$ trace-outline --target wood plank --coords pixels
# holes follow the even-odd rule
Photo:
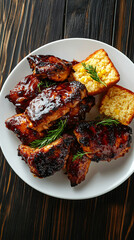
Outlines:
[[[39,1],[33,1],[29,0],[19,1],[14,0],[12,1],[2,1],[1,6],[2,13],[0,15],[2,21],[0,37],[1,40],[0,47],[2,54],[0,61],[1,81],[1,85],[15,66],[23,57],[36,48],[50,41],[58,39],[62,37],[62,33],[64,18],[64,1],[48,1]],[[45,203],[47,197],[42,194],[35,191],[33,197],[33,189],[31,188],[19,179],[9,166],[1,153],[1,158],[0,171],[1,175],[0,182],[0,221],[0,239],[9,239],[13,236],[13,239],[26,239],[33,236],[36,236],[39,230],[40,216],[42,209],[41,207],[43,198]],[[29,223],[31,220],[32,226],[37,226],[36,233],[34,227],[32,232],[29,227]],[[35,216],[33,209],[36,209],[36,206],[38,206]],[[38,194],[39,200],[35,201]],[[24,234],[21,236],[22,231]],[[32,196],[34,200],[32,202]],[[38,215],[38,221],[36,220]]]
[[[42,1],[31,1],[29,0],[19,1],[11,1],[11,5],[6,4],[3,10],[3,16],[8,12],[8,20],[5,24],[5,20],[4,18],[2,26],[4,25],[3,29],[2,29],[0,38],[2,39],[0,47],[2,50],[2,56],[0,64],[1,67],[0,70],[2,72],[1,79],[1,83],[4,82],[7,77],[11,71],[21,59],[33,50],[46,43],[55,40],[62,38],[62,33],[64,18],[64,8],[65,2],[61,0],[59,1],[46,1],[48,0]]]
[[[130,22],[129,20],[129,34],[127,40],[127,55],[134,64],[134,23],[133,25],[134,21],[134,1],[130,2],[132,3],[130,8],[131,10],[131,14],[129,18]]]
[[[129,181],[129,187],[127,189],[128,194],[128,198],[125,205],[125,209],[124,220],[120,235],[120,237],[123,237],[121,238],[127,240],[132,239],[133,239],[134,222],[134,209],[133,204],[134,200],[133,187],[134,178],[134,174],[129,178],[128,183]]]
[[[134,175],[120,186],[111,192],[99,197],[91,199],[79,201],[72,201],[56,199],[42,194],[31,188],[20,179],[12,170],[4,158],[0,151],[0,240],[5,239],[53,239],[62,239],[66,240],[71,239],[93,239],[97,240],[104,239],[108,240],[123,239],[128,240],[133,238],[134,217],[133,204],[134,201],[133,188]],[[19,61],[30,52],[40,46],[51,41],[65,37],[83,37],[92,38],[103,41],[116,47],[125,53],[130,59],[134,61],[134,44],[133,46],[134,36],[133,26],[134,18],[134,4],[132,0],[114,1],[98,0],[78,0],[74,1],[70,0],[49,0],[51,1],[43,0],[24,0],[20,1],[16,0],[2,0],[0,3],[0,20],[2,24],[0,26],[0,45],[1,55],[0,62],[1,84],[4,82],[10,72]]]
[[[133,25],[134,17],[134,4],[133,0],[127,1],[128,0],[124,0],[120,1],[117,1],[116,17],[115,24],[115,31],[113,45],[129,57],[130,57],[131,60],[134,61],[134,55],[132,50],[133,50],[133,45],[131,42],[133,38],[134,30],[134,23]],[[131,52],[130,54],[129,49],[132,49]],[[131,47],[130,45],[131,43]]]
[[[102,0],[98,1],[92,0],[88,1],[88,0],[80,0],[73,1],[69,0],[67,3],[66,15],[65,22],[65,32],[64,36],[67,38],[68,37],[84,37],[88,38],[95,39],[111,44],[112,39],[113,23],[115,11],[115,1],[110,1]]]

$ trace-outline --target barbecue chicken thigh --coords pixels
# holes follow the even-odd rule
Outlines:
[[[39,91],[38,84],[40,83],[39,79],[35,76],[31,75],[28,75],[23,79],[11,90],[10,91],[9,95],[8,95],[5,97],[9,99],[10,103],[11,102],[15,105],[17,114],[18,113],[21,113],[25,111],[26,107],[29,105],[30,101],[38,95]]]
[[[46,177],[52,175],[66,166],[66,162],[68,158],[70,153],[70,149],[74,140],[74,137],[70,135],[64,133],[63,137],[61,137],[55,141],[48,145],[41,148],[39,148],[35,149],[25,145],[20,145],[18,148],[18,155],[22,157],[22,158],[28,165],[31,171],[35,176],[42,177]]]
[[[85,118],[85,114],[90,111],[91,108],[94,104],[94,97],[88,96],[87,98],[87,92],[83,84],[76,82],[66,82],[57,86],[53,86],[46,89],[34,99],[30,103],[28,107],[26,108],[25,112],[21,114],[17,114],[7,119],[5,122],[7,128],[15,133],[22,142],[24,144],[28,144],[36,139],[38,139],[44,136],[46,132],[46,130],[57,123],[57,121],[67,119],[67,126],[71,127],[75,125],[78,121]]]
[[[74,108],[70,109],[70,111],[66,114],[60,118],[62,120],[66,120],[64,119],[68,120],[66,122],[67,128],[73,128],[76,124],[77,123],[80,121],[85,119],[86,115],[86,113],[88,113],[95,104],[95,98],[93,96],[89,96],[85,98],[80,101]],[[56,122],[60,120],[59,119],[55,122],[58,123]]]
[[[37,139],[39,139],[45,136],[47,132],[46,131],[46,130],[39,132],[41,131],[37,131],[36,127],[34,127],[32,122],[29,119],[26,114],[22,113],[24,114],[17,114],[7,119],[5,123],[7,128],[14,132],[21,141],[24,144],[28,145],[33,141]],[[88,96],[89,97],[85,98],[77,104],[75,108],[73,108],[66,114],[59,119],[58,119],[50,124],[53,125],[48,129],[52,129],[56,127],[60,119],[61,120],[66,120],[66,128],[69,129],[75,127],[76,123],[80,121],[80,120],[84,120],[85,118],[86,113],[90,111],[90,110],[94,104],[95,100],[94,97]]]
[[[72,63],[65,60],[63,60],[57,57],[50,55],[32,55],[27,58],[27,59],[29,63],[30,67],[35,75],[45,78],[47,78],[51,80],[58,81],[64,81],[69,75],[71,71]]]
[[[28,144],[35,140],[38,139],[42,138],[45,134],[45,132],[38,132],[34,127],[32,123],[27,116],[23,113],[21,114],[17,114],[9,118],[5,121],[6,127],[10,130],[14,132],[21,141],[24,144],[30,145]]]
[[[104,161],[111,161],[112,159],[116,159],[124,155],[130,148],[130,144],[132,140],[131,133],[132,135],[132,129],[128,126],[123,125],[121,124],[115,125],[115,124],[107,126],[102,125],[95,122],[82,122],[75,128],[74,133],[84,152],[89,152],[87,155],[91,161],[97,161],[95,162]]]
[[[87,91],[84,85],[78,82],[74,81],[72,82],[65,82],[57,86],[53,86],[45,89],[35,98],[31,101],[28,107],[26,108],[25,113],[33,124],[33,125],[36,129],[36,130],[40,132],[45,129],[48,129],[52,122],[58,119],[63,116],[67,113],[73,108],[84,98],[88,96]]]

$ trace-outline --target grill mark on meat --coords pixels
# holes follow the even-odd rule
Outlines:
[[[37,176],[43,178],[41,177],[46,177],[52,175],[56,172],[65,167],[66,166],[66,162],[69,156],[70,150],[71,147],[74,140],[74,137],[70,135],[66,134],[64,134],[63,137],[62,137],[50,144],[39,149],[37,148],[36,150],[24,145],[20,145],[18,148],[18,155],[22,157],[22,158],[28,165],[32,173]]]
[[[38,78],[32,75],[29,75],[22,79],[12,90],[11,89],[9,94],[4,97],[9,99],[8,100],[14,104],[16,108],[16,112],[19,113],[20,113],[24,112],[27,106],[29,105],[30,101],[38,95],[39,91],[38,85],[40,82]]]
[[[123,156],[129,150],[132,139],[131,135],[132,133],[132,129],[128,126],[122,125],[122,124],[107,126],[100,125],[96,125],[96,122],[91,122],[89,123],[85,122],[81,122],[76,128],[74,132],[75,135],[78,141],[85,152],[90,152],[92,153],[88,154],[89,158],[93,161],[111,161],[112,158],[116,159],[119,157]]]
[[[66,80],[70,73],[72,68],[72,63],[54,56],[50,55],[32,55],[27,58],[27,59],[29,63],[31,69],[33,70],[33,74],[35,74],[38,76],[48,78],[51,80],[58,81],[62,81]]]
[[[36,98],[31,101],[29,105],[26,109],[25,113],[33,124],[35,126],[41,124],[41,128],[43,128],[42,123],[47,129],[48,127],[47,126],[50,122],[55,120],[61,117],[67,113],[73,108],[85,97],[87,97],[87,91],[84,85],[78,82],[74,81],[72,82],[65,82],[57,86],[53,86],[42,91],[43,92],[36,97]]]
[[[33,124],[25,114],[24,113],[22,114],[17,114],[13,116],[6,120],[6,127],[14,132],[21,141],[24,144],[28,144],[33,141],[42,137],[46,134],[46,131],[38,131],[33,125]],[[86,119],[85,118],[86,112],[89,112],[92,107],[95,103],[95,101],[94,97],[88,96],[79,102],[75,107],[75,108],[70,109],[70,111],[66,114],[60,118],[60,120],[65,120],[66,118],[66,129],[74,128],[74,127],[78,121]],[[58,118],[56,121],[50,122],[49,127],[51,130],[57,127],[57,122],[58,124],[59,120]]]
[[[73,157],[78,151],[82,152],[82,150],[80,146],[77,141],[76,139],[75,141],[72,148],[67,161],[67,167],[66,165],[68,179],[70,180],[70,183],[72,187],[73,187],[79,184],[83,181],[84,181],[90,165],[91,161],[88,157],[89,156],[84,155],[80,158],[75,159],[75,161],[73,161]]]

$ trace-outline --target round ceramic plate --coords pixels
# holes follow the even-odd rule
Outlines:
[[[86,180],[79,185],[72,188],[66,174],[64,174],[62,170],[53,175],[53,176],[42,179],[33,176],[25,162],[21,160],[21,158],[17,156],[17,149],[20,142],[15,135],[5,127],[5,120],[9,117],[15,114],[15,109],[12,103],[9,102],[5,97],[14,86],[25,76],[31,74],[31,71],[26,56],[13,70],[7,79],[2,89],[0,99],[0,141],[2,150],[8,162],[17,175],[24,181],[32,187],[41,192],[56,197],[66,199],[86,199],[101,195],[115,188],[125,181],[134,171],[134,141],[133,139],[131,150],[123,157],[117,160],[113,160],[109,163],[105,162],[96,163],[92,162],[89,168],[88,174],[86,176]],[[74,38],[76,39],[66,39],[53,42],[45,45],[32,52],[31,54],[45,54],[43,55],[51,54],[64,59],[71,61],[74,59],[80,61],[88,57],[88,55],[101,48],[105,49],[120,74],[120,80],[119,85],[124,86],[134,92],[133,75],[134,77],[134,65],[124,54],[112,47],[104,43],[95,40]],[[88,117],[91,118],[96,115],[96,109],[94,108]],[[134,122],[130,125],[134,131]]]

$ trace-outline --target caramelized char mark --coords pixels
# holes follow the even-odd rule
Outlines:
[[[35,129],[34,129],[33,125],[24,113],[20,114],[17,114],[9,118],[5,121],[6,127],[10,130],[14,132],[21,141],[24,144],[30,145],[28,144],[35,140],[38,139],[42,138],[45,134],[45,132],[39,132]]]
[[[89,96],[85,98],[74,107],[76,108],[73,108],[65,115],[60,118],[61,120],[65,120],[66,118],[67,122],[66,121],[67,128],[73,128],[79,121],[84,120],[85,120],[86,114],[87,113],[88,113],[95,104],[95,98],[93,96]]]
[[[21,113],[25,111],[26,107],[29,105],[30,101],[38,95],[39,91],[38,85],[40,82],[38,78],[32,75],[28,75],[23,79],[11,90],[10,91],[9,95],[8,95],[5,97],[9,99],[10,103],[11,102],[15,105],[17,114],[18,113]]]
[[[53,86],[43,90],[36,98],[32,100],[27,108],[26,107],[25,113],[33,124],[34,127],[40,132],[45,129],[48,129],[51,124],[50,123],[60,118],[69,112],[73,108],[75,108],[78,103],[84,98],[88,96],[88,95],[87,91],[84,85],[78,82],[74,81],[72,82],[65,82],[57,86]]]
[[[31,70],[32,68],[33,74],[35,74],[44,78],[49,78],[50,80],[59,81],[64,81],[69,75],[71,71],[72,63],[54,56],[50,55],[32,55],[27,58],[27,59],[29,63]]]
[[[67,118],[67,124],[71,126],[71,123],[75,123],[84,116],[87,111],[93,106],[94,102],[94,97],[87,97],[87,91],[84,85],[75,81],[70,83],[69,82],[65,82],[61,84],[44,89],[41,94],[40,94],[30,102],[24,113],[15,115],[9,118],[5,121],[6,127],[14,132],[22,142],[24,144],[28,144],[33,141],[44,136],[46,130],[56,123],[60,118],[62,119]]]
[[[36,127],[33,126],[33,124],[25,114],[24,113],[22,114],[17,114],[9,118],[5,121],[6,125],[6,127],[10,130],[14,132],[21,141],[23,144],[27,144],[28,145],[33,141],[40,138],[44,137],[46,133],[46,131],[40,131],[42,132],[37,131]],[[94,104],[94,97],[89,96],[89,97],[83,99],[76,107],[72,109],[65,115],[55,121],[51,122],[51,124],[49,124],[49,127],[51,127],[51,130],[56,127],[59,120],[67,120],[66,123],[66,129],[74,127],[78,121],[85,118],[86,111],[87,112],[89,112],[91,108]]]
[[[52,175],[56,172],[60,170],[65,167],[67,159],[68,159],[70,151],[70,148],[74,140],[74,137],[70,135],[64,134],[63,136],[52,143],[39,149],[38,147],[36,150],[27,146],[21,145],[18,148],[18,155],[22,157],[22,158],[28,165],[32,173],[37,176],[43,178],[41,177],[46,177]]]
[[[79,184],[83,181],[84,181],[90,165],[91,161],[86,155],[83,155],[82,158],[78,158],[73,161],[73,157],[78,151],[82,152],[82,150],[80,146],[76,140],[74,144],[73,145],[73,149],[72,147],[71,152],[67,161],[67,164],[66,169],[67,167],[67,172],[68,178],[70,181],[71,186],[73,187]]]
[[[132,140],[131,133],[132,135],[132,129],[128,126],[122,125],[122,124],[106,126],[100,125],[96,125],[96,122],[82,122],[75,128],[74,133],[84,152],[92,152],[87,156],[93,161],[97,161],[95,162],[104,161],[111,161],[112,159],[116,159],[124,155],[130,149],[130,145]]]

